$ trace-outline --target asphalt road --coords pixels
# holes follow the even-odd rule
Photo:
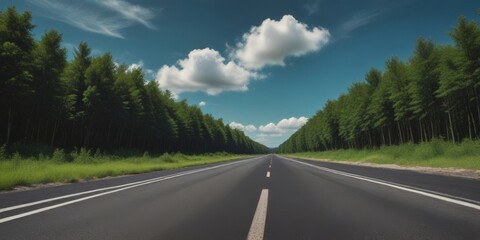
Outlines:
[[[299,160],[286,159],[276,155],[268,155],[257,158],[170,171],[164,171],[33,190],[0,194],[0,239],[210,239],[333,239],[480,239],[480,181],[392,170]]]

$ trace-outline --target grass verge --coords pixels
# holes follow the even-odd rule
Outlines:
[[[316,152],[305,152],[290,154],[282,154],[288,157],[292,157],[316,159],[332,160],[350,162],[363,162],[379,164],[395,164],[403,166],[416,166],[442,168],[456,168],[480,170],[480,140],[470,141],[472,140],[464,140],[461,144],[456,144],[440,140],[432,140],[434,141],[416,144],[410,143],[393,146],[383,146],[378,149],[348,150],[343,150]]]
[[[41,184],[57,182],[73,182],[110,176],[116,176],[179,168],[219,162],[249,157],[249,155],[240,155],[224,153],[214,153],[199,155],[169,154],[165,154],[158,156],[149,156],[148,153],[143,155],[125,157],[114,155],[104,155],[98,152],[94,154],[84,149],[67,154],[62,150],[57,149],[51,155],[47,156],[41,154],[37,156],[32,156],[26,157],[16,153],[11,156],[0,156],[0,190],[10,190],[18,186],[30,186],[36,184]]]

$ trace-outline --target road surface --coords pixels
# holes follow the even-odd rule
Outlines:
[[[210,239],[438,239],[480,239],[480,181],[395,170],[372,168],[285,158],[277,155],[267,155],[256,158],[169,171],[164,171],[25,191],[0,194],[0,239]]]

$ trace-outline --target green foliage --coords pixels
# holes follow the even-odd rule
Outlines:
[[[0,11],[0,74],[1,78],[0,83],[0,95],[2,100],[0,102],[0,122],[2,127],[0,139],[0,142],[10,145],[14,137],[14,131],[17,127],[17,119],[28,112],[25,107],[29,105],[29,100],[32,94],[32,50],[35,44],[31,31],[34,26],[31,22],[31,15],[28,11],[22,14],[17,13],[15,7],[9,7],[6,12]],[[4,131],[3,126],[7,126]]]
[[[466,140],[459,144],[438,139],[434,139],[430,142],[426,142],[419,144],[408,143],[399,145],[389,146],[383,146],[377,149],[344,149],[332,151],[314,152],[305,152],[290,154],[286,156],[304,158],[355,162],[385,164],[395,164],[407,166],[416,166],[435,167],[450,168],[448,167],[480,170],[480,163],[478,160],[480,156],[480,140]]]
[[[12,158],[5,161],[0,161],[0,190],[12,189],[16,186],[27,186],[41,183],[60,182],[75,182],[80,180],[146,172],[185,167],[225,161],[241,158],[248,157],[247,155],[239,155],[223,153],[211,153],[203,155],[165,154],[158,156],[146,156],[140,153],[136,154],[132,152],[117,152],[113,155],[105,154],[98,158],[92,157],[90,152],[85,149],[76,150],[70,153],[65,153],[65,151],[60,149],[56,149],[51,157],[39,156],[37,158],[29,157],[24,157],[16,152]],[[69,159],[75,159],[71,162]],[[123,154],[127,156],[120,156]]]
[[[1,146],[0,147],[0,161],[2,160],[6,160],[8,157],[7,148],[6,150],[6,146],[5,144]]]
[[[16,162],[18,162],[22,160],[23,159],[20,153],[18,152],[16,152],[12,155],[11,160],[11,161]]]
[[[49,156],[55,148],[81,148],[80,152],[74,154],[73,159],[79,162],[90,162],[92,153],[84,149],[131,149],[142,152],[162,153],[171,152],[199,153],[225,151],[236,153],[256,153],[269,151],[266,147],[252,140],[239,131],[232,129],[221,120],[205,114],[196,106],[189,106],[186,101],[176,102],[169,91],[160,89],[155,81],[146,82],[142,69],[129,69],[124,65],[116,66],[110,53],[91,57],[91,50],[85,42],[81,42],[74,52],[73,61],[66,61],[66,49],[61,48],[62,34],[54,30],[45,32],[39,41],[35,41],[32,36],[34,26],[31,22],[31,14],[27,12],[19,14],[13,6],[5,12],[0,12],[0,74],[1,78],[0,85],[0,144],[10,146],[20,143],[49,145],[53,150],[42,153]],[[100,154],[93,153],[93,158],[101,158]]]
[[[177,162],[177,159],[172,156],[169,153],[165,153],[159,157],[159,159],[161,162],[172,163]]]
[[[67,157],[64,150],[62,149],[55,149],[52,155],[51,159],[52,161],[62,163],[60,162],[65,162],[67,161]]]
[[[480,27],[477,21],[467,21],[464,17],[460,17],[457,26],[449,33],[456,45],[437,46],[430,40],[419,38],[412,57],[405,63],[394,56],[386,61],[384,73],[372,68],[365,76],[365,82],[356,83],[351,86],[347,94],[343,94],[336,100],[331,100],[301,128],[280,146],[277,151],[281,153],[312,151],[326,151],[342,149],[391,149],[390,157],[397,158],[396,151],[417,151],[416,156],[422,159],[427,159],[442,155],[443,140],[459,143],[461,138],[470,141],[480,138]],[[402,148],[389,147],[400,144]],[[413,145],[419,143],[418,148],[414,149]],[[398,157],[403,153],[398,152]]]
[[[427,143],[425,142],[418,144],[415,148],[412,154],[418,159],[428,160],[442,155],[444,154],[444,145],[445,145],[443,141],[438,139],[433,139],[432,141]]]
[[[78,151],[76,151],[71,154],[73,158],[73,161],[77,163],[81,163],[85,164],[89,163],[93,163],[95,162],[95,158],[92,156],[91,151],[86,149],[87,148],[82,148]]]

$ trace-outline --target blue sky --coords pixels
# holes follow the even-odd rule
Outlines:
[[[477,19],[476,10],[480,5],[470,0],[408,0],[404,1],[372,0],[324,0],[286,1],[282,0],[260,1],[193,0],[189,1],[172,0],[154,1],[113,0],[97,1],[25,0],[19,1],[5,0],[0,3],[2,9],[14,4],[19,11],[30,10],[33,14],[33,21],[36,25],[34,33],[37,39],[47,30],[54,28],[63,33],[64,45],[69,51],[81,41],[86,41],[97,55],[110,51],[117,62],[133,66],[141,65],[149,80],[158,81],[162,88],[174,91],[180,100],[185,99],[191,104],[200,104],[203,111],[211,114],[236,128],[244,130],[251,138],[271,147],[278,146],[320,109],[328,99],[334,99],[346,91],[353,82],[362,81],[366,72],[372,67],[383,68],[386,59],[393,56],[406,60],[411,54],[418,36],[422,36],[441,44],[453,43],[447,34],[456,24],[457,16],[464,15],[471,19]]]

